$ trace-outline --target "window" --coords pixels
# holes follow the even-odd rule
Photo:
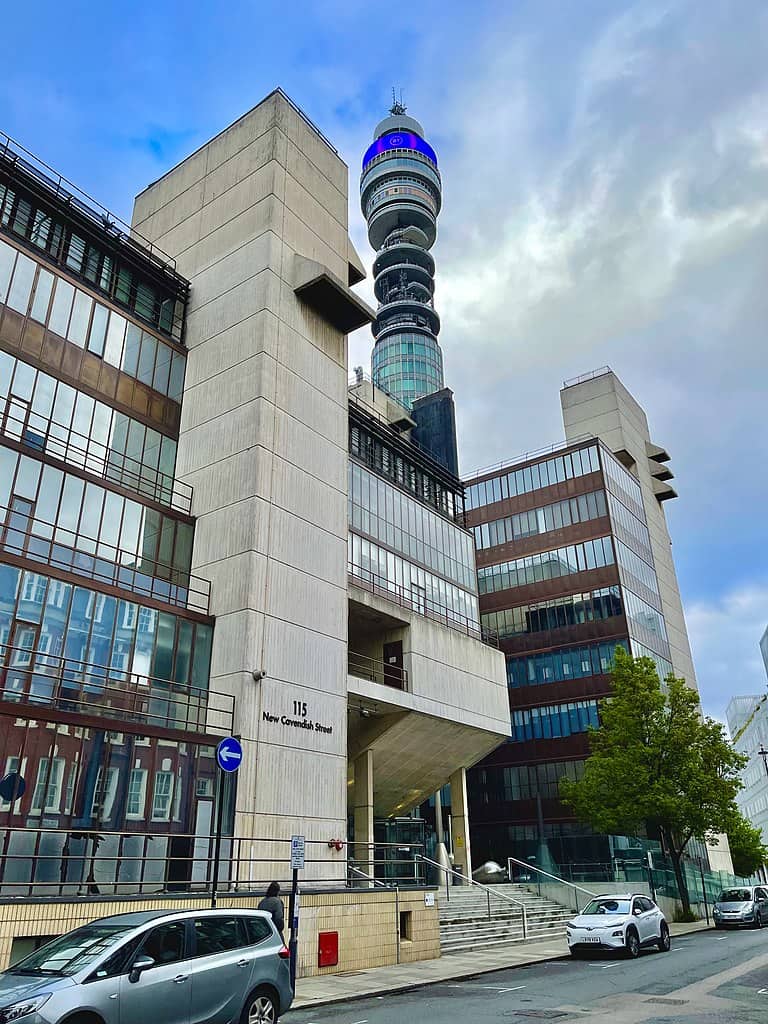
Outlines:
[[[140,952],[154,960],[157,966],[177,962],[183,960],[185,955],[185,937],[186,927],[184,922],[173,922],[157,927],[150,932]]]
[[[51,761],[48,757],[40,758],[38,766],[37,778],[30,813],[39,815],[41,812],[59,814],[60,808],[64,768],[64,758],[55,758]]]
[[[160,771],[155,774],[155,778],[151,820],[167,821],[170,819],[173,790],[174,774],[170,771]]]
[[[11,756],[6,759],[5,770],[2,777],[4,777],[12,773],[18,773],[23,776],[24,768],[19,757]],[[11,809],[11,801],[0,798],[0,811],[6,812]],[[21,806],[20,799],[17,795],[17,798],[14,802],[14,813],[18,813]]]
[[[129,784],[126,807],[126,817],[134,820],[143,818],[145,811],[147,776],[147,770],[139,768],[133,768],[130,773]]]
[[[245,926],[249,944],[255,945],[272,936],[272,930],[268,922],[264,918],[250,917],[246,917],[242,919]]]
[[[241,919],[234,916],[222,916],[220,917],[208,917],[194,920],[193,927],[196,944],[196,955],[201,956],[217,954],[242,947],[245,943],[245,937],[244,930],[241,926]]]
[[[117,788],[118,778],[118,768],[108,768],[105,775],[103,767],[99,766],[91,809],[91,817],[97,820],[106,821],[110,818]]]
[[[119,948],[91,975],[87,978],[86,982],[95,981],[118,976],[124,973],[127,968],[144,936],[140,934]]]

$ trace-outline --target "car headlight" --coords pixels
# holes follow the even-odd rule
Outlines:
[[[749,906],[744,908],[742,912],[743,916],[747,917],[752,915],[754,911],[754,907],[753,906]]]
[[[26,999],[25,999],[0,1009],[0,1024],[9,1024],[39,1010],[50,997],[50,993]]]
[[[619,929],[612,932],[612,937],[622,937],[623,935],[623,930]]]

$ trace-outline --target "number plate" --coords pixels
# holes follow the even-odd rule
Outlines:
[[[601,941],[599,937],[595,936],[586,936],[582,941],[589,943],[598,943]]]

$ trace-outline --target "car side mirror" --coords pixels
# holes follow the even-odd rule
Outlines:
[[[642,912],[640,908],[636,906],[633,910],[633,915],[636,916],[640,916]]]
[[[133,963],[129,976],[129,982],[134,984],[139,981],[142,972],[147,969],[155,965],[155,960],[149,956],[141,955]]]

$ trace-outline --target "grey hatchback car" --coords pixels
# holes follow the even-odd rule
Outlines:
[[[740,886],[723,890],[720,894],[713,908],[713,915],[716,928],[723,928],[731,926],[739,927],[744,926],[760,928],[768,924],[768,887],[757,885],[755,886]]]
[[[170,912],[166,911],[138,912],[103,918],[54,939],[0,975],[0,1024],[19,1020],[23,1024],[220,1024],[273,1024],[292,1003],[288,952],[269,915],[262,911],[230,910]]]

